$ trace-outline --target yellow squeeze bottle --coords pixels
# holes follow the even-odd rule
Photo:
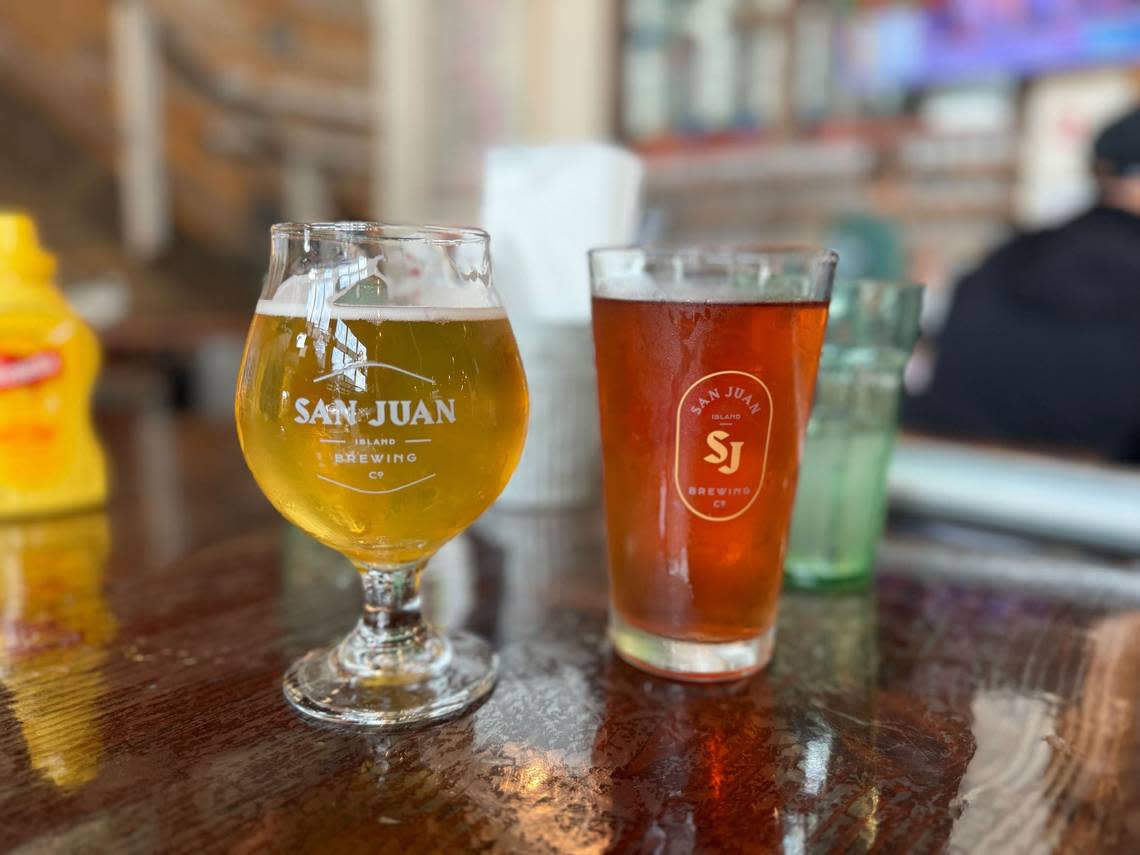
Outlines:
[[[106,462],[94,432],[90,410],[92,392],[100,361],[99,345],[93,331],[75,314],[53,283],[55,259],[40,246],[34,221],[24,214],[0,211],[0,519],[60,512],[97,505],[105,501],[107,489]]]

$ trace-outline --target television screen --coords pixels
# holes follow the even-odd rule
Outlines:
[[[1129,62],[1140,60],[1140,0],[929,0],[920,5],[867,8],[870,4],[861,4],[845,28],[841,53],[848,78],[860,89],[913,88],[1014,76],[1029,76],[1048,71]]]

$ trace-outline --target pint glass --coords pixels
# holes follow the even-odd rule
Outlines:
[[[904,368],[918,336],[923,288],[914,284],[861,280],[837,282],[832,298],[811,419],[808,424],[804,461],[800,474],[785,567],[789,584],[804,588],[857,587],[868,583],[887,508],[887,472],[894,443]]]
[[[738,247],[677,250],[630,248],[594,250],[590,255],[604,473],[604,493],[611,589],[610,638],[619,655],[640,668],[684,680],[731,680],[765,667],[772,653],[777,602],[797,472],[823,338],[836,255],[827,251]]]

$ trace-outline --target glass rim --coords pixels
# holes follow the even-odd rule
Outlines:
[[[488,244],[490,235],[478,227],[423,224],[404,224],[362,220],[357,221],[299,222],[281,222],[270,226],[271,236],[306,237],[330,240],[342,240],[350,238],[380,242],[408,242],[438,245]]]
[[[588,255],[591,260],[605,256],[637,253],[647,258],[669,258],[688,255],[707,256],[723,256],[800,258],[811,261],[837,263],[838,255],[835,251],[825,247],[809,244],[785,243],[742,242],[738,243],[704,243],[671,245],[667,244],[637,244],[604,246],[588,249]]]
[[[869,291],[893,291],[899,293],[916,293],[924,291],[927,286],[923,283],[907,279],[900,279],[896,280],[873,277],[858,277],[854,278],[837,278],[833,287],[833,291],[844,290]]]

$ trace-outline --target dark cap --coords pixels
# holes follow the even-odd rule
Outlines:
[[[1093,157],[1098,170],[1108,175],[1122,177],[1127,176],[1140,177],[1140,107],[1136,107],[1111,123],[1098,134],[1093,145]]]

